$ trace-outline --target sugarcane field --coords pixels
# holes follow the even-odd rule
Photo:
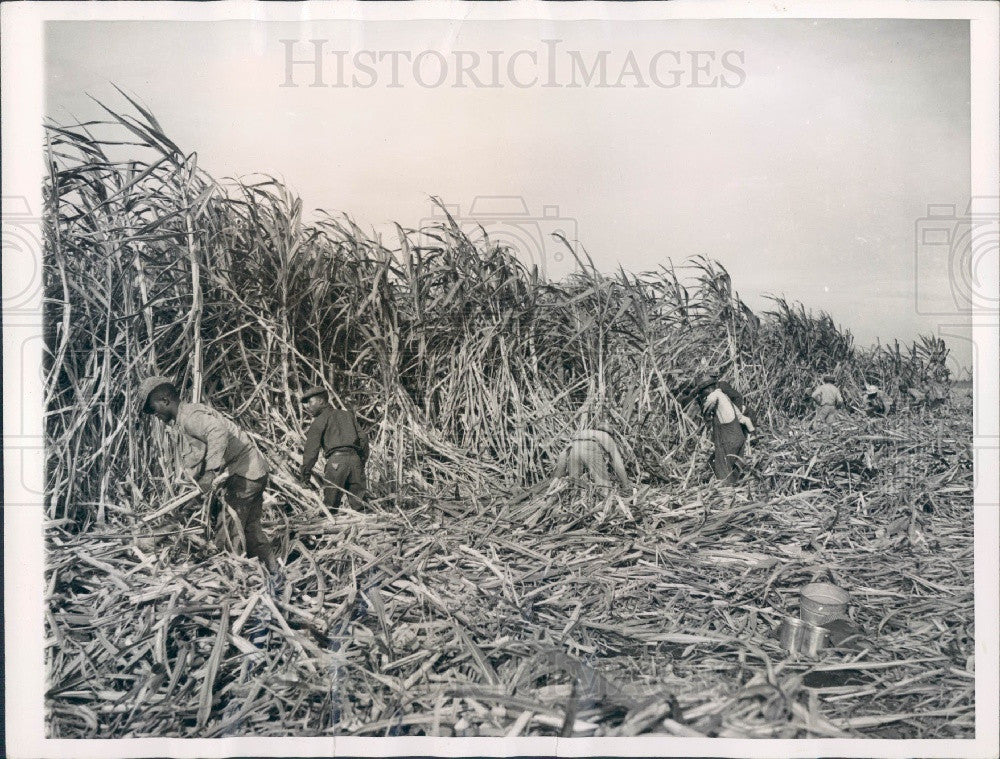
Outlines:
[[[557,240],[573,268],[552,278],[487,233],[463,226],[436,197],[437,222],[399,219],[393,235],[376,235],[352,221],[350,207],[314,213],[279,177],[214,178],[199,164],[198,145],[176,144],[142,101],[122,91],[97,120],[47,120],[44,137],[45,725],[48,738],[396,736],[969,739],[976,733],[973,529],[973,403],[971,375],[957,376],[941,336],[861,344],[828,314],[784,295],[751,309],[725,266],[710,256],[653,254],[642,272],[596,265],[583,240]]]

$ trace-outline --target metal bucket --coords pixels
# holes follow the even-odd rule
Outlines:
[[[827,583],[811,583],[804,586],[800,593],[800,616],[802,620],[814,625],[822,625],[835,619],[845,617],[850,596],[846,591],[834,585]]]

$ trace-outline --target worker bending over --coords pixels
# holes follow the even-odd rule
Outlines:
[[[272,547],[260,525],[263,506],[263,494],[269,480],[269,466],[245,432],[231,420],[206,404],[181,401],[176,385],[167,377],[155,376],[142,381],[139,390],[139,404],[144,413],[153,415],[166,424],[174,424],[180,433],[182,464],[203,493],[209,493],[215,485],[224,482],[223,494],[226,502],[238,515],[243,531],[247,556],[259,558],[272,573],[277,569]]]
[[[613,481],[609,475],[609,465],[612,474],[619,484],[626,489],[631,487],[617,443],[609,433],[598,429],[586,429],[576,433],[560,455],[553,473],[554,478],[568,475],[575,479],[580,479],[586,474],[598,485],[609,487],[613,485]]]
[[[889,414],[893,406],[893,402],[889,395],[875,385],[866,385],[866,404],[868,416],[884,416]]]

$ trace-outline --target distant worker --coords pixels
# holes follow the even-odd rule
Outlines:
[[[753,422],[743,413],[744,400],[741,394],[727,382],[719,379],[717,371],[710,371],[700,377],[696,386],[696,394],[701,400],[703,413],[707,421],[710,419],[714,449],[711,465],[716,477],[724,484],[735,484],[737,477],[736,467],[747,441],[747,433],[754,430]]]
[[[948,382],[937,379],[932,379],[928,384],[926,388],[927,398],[927,404],[929,408],[932,408],[943,405],[948,401],[949,397],[950,386]]]
[[[614,484],[609,474],[609,466],[617,482],[626,489],[631,487],[619,448],[615,440],[608,432],[597,429],[586,429],[574,434],[568,446],[560,455],[553,473],[554,478],[568,475],[575,479],[581,479],[586,472],[598,485],[609,487]]]
[[[915,387],[911,387],[906,390],[907,401],[910,407],[921,411],[929,406],[928,398],[928,394],[926,390]]]
[[[154,415],[166,424],[174,423],[180,433],[182,464],[203,493],[209,493],[217,485],[222,484],[225,501],[236,513],[241,522],[247,555],[260,559],[271,573],[277,569],[272,546],[260,525],[263,506],[263,494],[269,480],[269,466],[247,434],[228,418],[206,404],[181,401],[177,388],[168,377],[155,376],[142,381],[139,390],[139,404],[144,413]]]
[[[302,484],[309,488],[313,470],[321,449],[326,457],[324,471],[323,495],[325,505],[332,510],[338,508],[345,489],[349,494],[352,508],[358,508],[366,490],[364,467],[368,457],[369,447],[367,437],[360,431],[354,414],[346,410],[333,408],[329,403],[327,390],[317,386],[308,390],[302,397],[306,410],[314,418],[307,433],[300,477]]]
[[[942,405],[947,399],[947,392],[944,385],[934,380],[930,380],[924,384],[922,388],[911,387],[907,391],[909,403],[912,407],[930,409]]]
[[[893,405],[893,402],[889,395],[876,386],[870,384],[866,386],[866,411],[868,416],[884,416],[890,413]]]
[[[833,384],[834,377],[828,374],[822,377],[821,382],[813,391],[810,396],[816,403],[818,407],[810,427],[828,426],[835,417],[838,406],[844,405],[844,400],[838,388]]]

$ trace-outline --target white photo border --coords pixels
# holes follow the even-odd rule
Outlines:
[[[847,740],[831,739],[755,740],[667,738],[350,738],[101,739],[87,740],[46,739],[44,725],[44,609],[42,497],[25,489],[24,481],[42,482],[43,399],[40,386],[10,380],[33,374],[42,361],[41,340],[21,341],[17,330],[41,330],[41,292],[14,312],[4,308],[4,481],[6,738],[10,757],[108,757],[141,756],[216,757],[239,755],[268,756],[470,755],[771,756],[995,757],[1000,744],[998,682],[998,573],[1000,530],[1000,440],[976,437],[975,543],[976,739],[894,740]],[[971,90],[972,197],[996,197],[999,183],[998,3],[977,2],[815,2],[531,3],[420,3],[210,2],[3,3],[2,92],[3,197],[25,197],[30,208],[41,208],[44,84],[44,24],[54,20],[301,21],[306,32],[311,21],[353,19],[376,20],[448,19],[453,20],[555,19],[568,20],[865,18],[969,19],[972,75]],[[978,311],[973,316],[973,340],[976,345],[975,386],[977,414],[998,416],[998,314]],[[3,260],[5,305],[9,284],[17,281],[11,268],[18,262]]]

